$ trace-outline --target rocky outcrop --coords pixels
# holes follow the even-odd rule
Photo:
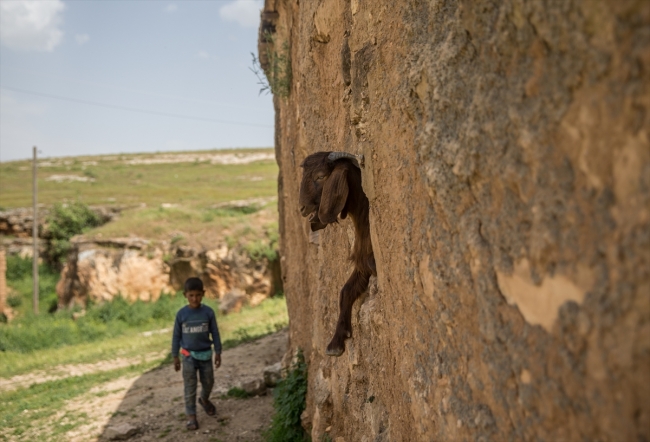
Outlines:
[[[0,248],[4,249],[8,256],[15,255],[19,256],[25,259],[29,259],[33,256],[34,244],[32,238],[22,237],[0,237]],[[39,252],[39,256],[43,256],[47,249],[47,241],[40,238],[37,241],[37,245]]]
[[[292,77],[288,97],[275,97],[282,267],[290,319],[291,346],[303,348],[309,365],[309,386],[304,423],[316,441],[327,432],[335,442],[443,440],[503,441],[650,440],[650,183],[650,2],[630,1],[499,2],[458,0],[393,2],[328,0],[295,2],[265,0],[264,27],[274,35],[259,42],[266,55],[289,48]],[[297,196],[303,158],[319,150],[341,150],[365,156],[362,185],[370,201],[371,234],[378,275],[366,297],[355,305],[352,338],[340,359],[324,356],[338,313],[338,294],[351,269],[347,258],[354,237],[350,221],[345,219],[310,238],[307,222],[299,216]]]
[[[32,236],[33,222],[34,214],[32,208],[18,208],[2,211],[0,211],[0,236],[11,236],[19,238],[26,238]],[[116,218],[120,213],[123,208],[111,206],[94,206],[90,208],[99,216],[101,224],[111,221]],[[50,213],[50,209],[43,205],[39,205],[38,210],[38,236],[41,238],[47,238],[50,236],[47,224],[47,219]]]
[[[244,293],[253,305],[257,305],[265,298],[282,290],[278,261],[269,261],[265,256],[255,260],[243,249],[238,247],[230,248],[227,244],[223,243],[210,250],[197,250],[191,247],[181,246],[172,248],[172,257],[169,261],[170,271],[170,283],[175,290],[181,290],[184,282],[189,276],[199,276],[203,281],[209,294],[214,297],[220,299],[233,290],[237,289]]]
[[[102,239],[79,236],[72,239],[72,248],[62,272],[57,288],[60,308],[76,304],[85,305],[88,300],[99,302],[111,300],[116,296],[122,296],[130,301],[141,300],[145,301],[156,300],[163,292],[173,293],[182,289],[184,282],[188,277],[197,276],[203,279],[208,297],[221,299],[229,293],[238,291],[242,294],[237,303],[231,303],[229,308],[221,311],[238,310],[244,304],[256,305],[266,298],[275,294],[282,289],[280,277],[279,263],[265,258],[254,260],[242,249],[230,249],[225,243],[212,250],[198,250],[185,246],[174,246],[166,242],[156,242],[134,237],[124,238]]]
[[[97,302],[109,301],[116,296],[122,296],[130,301],[141,300],[145,301],[156,300],[164,292],[174,292],[169,283],[167,266],[163,259],[163,249],[147,240],[136,238],[128,238],[99,241],[78,237],[72,239],[72,249],[69,254],[56,287],[58,298],[59,309],[75,304],[85,305],[90,300]]]
[[[0,211],[0,236],[11,236],[19,238],[26,238],[32,236],[34,213],[33,209],[29,208],[18,208],[2,211]],[[42,237],[43,231],[43,227],[49,214],[49,210],[42,205],[39,205],[38,212],[38,236]]]

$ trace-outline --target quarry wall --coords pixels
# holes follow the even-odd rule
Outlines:
[[[260,59],[267,70],[286,48],[292,72],[286,96],[276,93],[276,156],[280,167],[279,198],[283,281],[289,310],[291,347],[304,349],[309,366],[309,386],[303,423],[316,442],[327,432],[333,441],[650,441],[650,243],[650,1],[467,1],[266,0],[260,32]],[[300,216],[297,199],[302,160],[312,152],[334,150],[364,155],[363,187],[370,201],[370,225],[378,275],[353,311],[353,336],[341,358],[324,356],[336,323],[339,292],[352,267],[346,259],[355,238],[349,218],[310,236],[307,221]]]
[[[282,291],[279,262],[265,257],[252,258],[242,247],[229,247],[225,241],[205,250],[185,245],[175,245],[165,241],[154,241],[136,237],[102,239],[80,235],[71,240],[71,248],[56,288],[59,308],[75,305],[85,306],[89,300],[98,303],[111,300],[119,295],[130,301],[155,301],[164,293],[175,293],[183,290],[183,285],[187,278],[198,275],[204,283],[208,298],[220,300],[220,312],[238,311],[243,305],[256,306],[269,297]]]

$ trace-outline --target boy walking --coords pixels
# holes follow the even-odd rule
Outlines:
[[[187,278],[184,287],[184,295],[189,303],[177,312],[174,328],[172,343],[172,354],[174,361],[174,367],[177,372],[181,369],[181,361],[179,357],[179,350],[182,356],[182,372],[184,385],[185,410],[188,420],[186,427],[189,431],[199,429],[196,412],[197,370],[202,388],[199,403],[209,416],[215,416],[216,408],[209,398],[214,382],[214,375],[211,361],[212,357],[211,345],[214,344],[214,368],[219,368],[221,364],[221,353],[222,347],[213,309],[201,303],[205,292],[202,281],[197,277]]]

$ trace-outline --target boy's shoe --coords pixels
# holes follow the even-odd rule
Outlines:
[[[191,419],[190,421],[189,419],[186,425],[187,430],[192,431],[198,430],[199,427],[198,422],[196,419]]]
[[[201,397],[198,401],[205,411],[207,415],[212,416],[216,415],[216,408],[212,402],[209,399],[204,401]]]

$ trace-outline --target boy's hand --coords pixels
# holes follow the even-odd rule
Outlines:
[[[174,368],[177,373],[180,369],[181,363],[180,365],[180,360],[178,356],[176,356],[172,359],[174,359]]]
[[[214,364],[217,369],[221,366],[221,354],[215,354],[215,359]]]

